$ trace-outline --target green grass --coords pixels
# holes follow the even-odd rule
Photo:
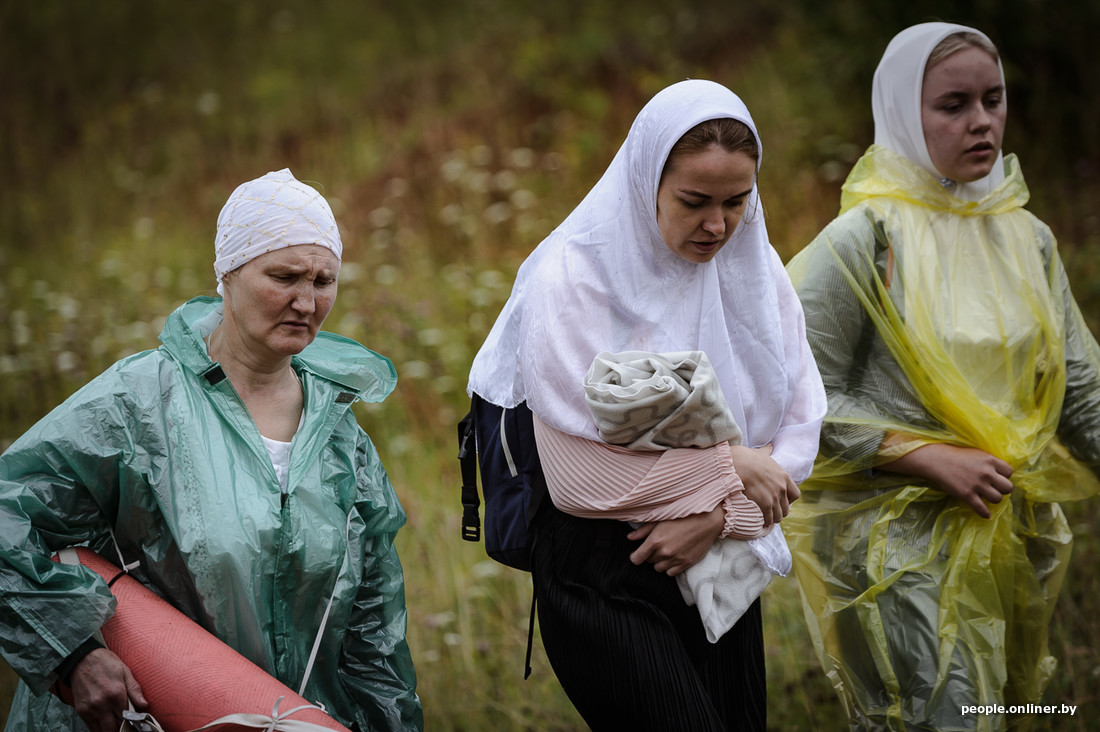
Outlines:
[[[410,517],[398,541],[407,572],[410,638],[430,730],[582,729],[538,646],[531,680],[521,679],[531,589],[528,576],[489,562],[479,546],[460,541],[455,426],[465,407],[464,383],[471,359],[506,298],[518,263],[581,198],[610,160],[639,107],[659,88],[685,77],[722,80],[746,99],[764,138],[762,187],[773,243],[787,259],[835,214],[843,174],[870,140],[869,89],[872,67],[890,35],[906,24],[934,16],[978,24],[1006,49],[1011,105],[1007,147],[1019,153],[1033,191],[1032,209],[1054,228],[1084,314],[1100,330],[1100,230],[1093,206],[1100,188],[1100,138],[1091,40],[1100,30],[1100,11],[1082,3],[1055,14],[1026,0],[929,2],[919,8],[854,0],[676,4],[639,0],[626,9],[613,2],[519,3],[491,0],[456,3],[321,0],[306,6],[287,2],[91,4],[45,1],[0,4],[0,169],[6,186],[0,200],[0,327],[0,449],[79,386],[122,355],[153,346],[162,320],[182,299],[213,292],[212,241],[217,212],[235,184],[287,166],[301,178],[319,183],[336,211],[346,248],[339,297],[327,326],[392,357],[401,376],[397,391],[384,405],[359,409],[360,419],[377,443]],[[1100,689],[1100,592],[1090,568],[1100,559],[1100,515],[1092,503],[1068,507],[1079,543],[1052,629],[1052,646],[1062,662],[1046,699],[1092,709]],[[835,729],[842,712],[813,658],[793,582],[776,582],[764,596],[772,730]],[[5,717],[13,677],[0,668],[0,721]],[[1075,720],[1050,718],[1043,729],[1087,729],[1080,714]]]

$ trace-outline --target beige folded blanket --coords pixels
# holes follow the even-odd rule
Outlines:
[[[601,353],[595,358],[584,382],[586,398],[601,436],[605,442],[639,450],[665,450],[671,448],[710,447],[723,442],[740,445],[742,433],[729,411],[712,365],[701,351],[664,354],[629,351],[615,354]]]

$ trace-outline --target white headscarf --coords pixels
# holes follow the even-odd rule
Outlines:
[[[314,244],[330,249],[340,260],[342,253],[342,245],[338,228],[329,205],[317,190],[296,180],[289,169],[283,169],[237,186],[220,212],[217,223],[214,270],[218,281],[218,295],[223,294],[222,280],[225,274],[268,252],[296,245]]]
[[[923,129],[921,100],[925,69],[929,56],[939,43],[949,36],[962,32],[973,33],[988,39],[985,35],[976,29],[950,23],[930,22],[909,27],[895,36],[888,45],[874,75],[872,97],[872,107],[875,126],[875,143],[904,156],[943,182],[947,180],[935,167],[928,152]],[[1000,151],[991,171],[986,177],[969,183],[957,182],[953,189],[956,195],[967,200],[981,200],[1004,180],[1003,158]],[[1004,80],[1003,68],[998,60],[1002,84]]]
[[[602,178],[563,223],[533,251],[520,269],[511,296],[474,361],[468,388],[494,404],[510,407],[524,400],[545,423],[563,432],[597,440],[599,436],[584,398],[583,379],[597,353],[637,350],[661,353],[703,350],[717,370],[722,390],[749,447],[770,442],[786,416],[799,375],[801,307],[766,232],[762,208],[755,185],[738,229],[710,263],[690,263],[669,250],[660,233],[656,218],[657,189],[670,148],[691,128],[709,119],[734,118],[746,124],[760,140],[747,108],[735,94],[715,82],[695,80],[676,83],[657,94],[636,117],[627,138]]]

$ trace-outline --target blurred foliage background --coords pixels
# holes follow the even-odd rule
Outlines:
[[[399,540],[407,571],[410,635],[429,729],[581,729],[539,650],[532,679],[521,680],[530,578],[486,560],[480,547],[460,542],[454,426],[465,407],[464,381],[470,362],[507,295],[517,266],[601,175],[642,104],[661,87],[686,77],[715,79],[737,91],[752,110],[765,144],[761,183],[773,243],[786,260],[836,214],[840,182],[872,138],[869,83],[887,41],[906,25],[935,18],[977,26],[990,35],[1004,54],[1010,107],[1005,149],[1018,154],[1033,193],[1030,208],[1054,228],[1080,305],[1095,333],[1100,329],[1100,83],[1096,74],[1100,3],[1071,0],[963,0],[893,3],[856,0],[767,2],[562,0],[558,2],[379,0],[94,3],[0,2],[0,410],[0,450],[85,381],[122,356],[153,346],[165,315],[189,296],[213,293],[212,242],[217,212],[235,185],[283,166],[322,189],[336,212],[346,246],[339,298],[326,326],[392,357],[401,377],[397,392],[386,404],[358,412],[379,447],[411,519]],[[1046,700],[1080,705],[1078,717],[1038,719],[1041,729],[1084,729],[1100,689],[1098,561],[1100,518],[1091,504],[1068,507],[1078,539],[1077,552],[1051,634],[1061,665]],[[765,599],[772,729],[831,729],[842,714],[810,651],[792,582],[770,587]],[[0,663],[0,721],[5,717],[15,676]]]

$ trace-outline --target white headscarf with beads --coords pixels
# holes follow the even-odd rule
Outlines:
[[[297,180],[289,169],[281,169],[240,185],[235,189],[222,209],[217,222],[214,269],[218,284],[218,295],[223,294],[222,280],[225,274],[268,252],[292,246],[313,244],[327,248],[340,260],[342,253],[342,245],[338,228],[330,206],[317,190]]]

